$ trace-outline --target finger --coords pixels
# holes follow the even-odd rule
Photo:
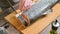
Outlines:
[[[22,10],[25,0],[20,0],[19,7],[20,10]]]

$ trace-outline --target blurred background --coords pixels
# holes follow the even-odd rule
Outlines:
[[[0,26],[6,23],[7,23],[8,26],[9,24],[9,28],[7,29],[9,33],[10,34],[20,34],[12,25],[8,23],[9,22],[5,20],[4,17],[13,12],[12,8],[11,7],[7,1],[5,0],[0,0]],[[15,9],[16,11],[18,8],[19,4],[19,0],[8,0],[12,5]],[[49,25],[41,32],[39,33],[42,34],[48,34],[48,32],[49,32],[51,28],[51,24]],[[60,26],[58,29],[58,33],[60,34],[59,31],[60,33],[59,29],[60,31]],[[57,19],[60,21],[60,18]]]

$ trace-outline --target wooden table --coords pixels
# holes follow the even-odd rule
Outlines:
[[[8,21],[9,21],[9,23],[15,27],[18,31],[22,30],[20,31],[23,32],[25,34],[37,34],[47,27],[47,26],[59,16],[60,16],[60,4],[59,3],[52,8],[53,10],[53,12],[47,15],[43,18],[41,18],[36,21],[30,26],[23,30],[20,29],[23,29],[23,27],[20,27],[21,24],[17,22],[16,18],[15,17],[16,14],[14,12],[4,18]]]

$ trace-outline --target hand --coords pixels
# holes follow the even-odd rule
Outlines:
[[[28,10],[31,6],[32,1],[30,0],[20,0],[19,9],[22,11]]]

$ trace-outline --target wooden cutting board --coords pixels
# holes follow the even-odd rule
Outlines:
[[[12,25],[19,31],[21,31],[25,34],[37,34],[47,27],[47,26],[59,16],[60,16],[60,4],[59,3],[57,4],[52,8],[53,12],[49,14],[44,17],[39,19],[36,21],[31,25],[25,29],[24,28],[23,25],[22,26],[19,22],[18,24],[17,20],[15,16],[17,14],[15,13],[14,12],[5,17],[6,20]],[[24,29],[25,30],[21,30],[22,29]],[[18,9],[17,11],[19,11]]]

